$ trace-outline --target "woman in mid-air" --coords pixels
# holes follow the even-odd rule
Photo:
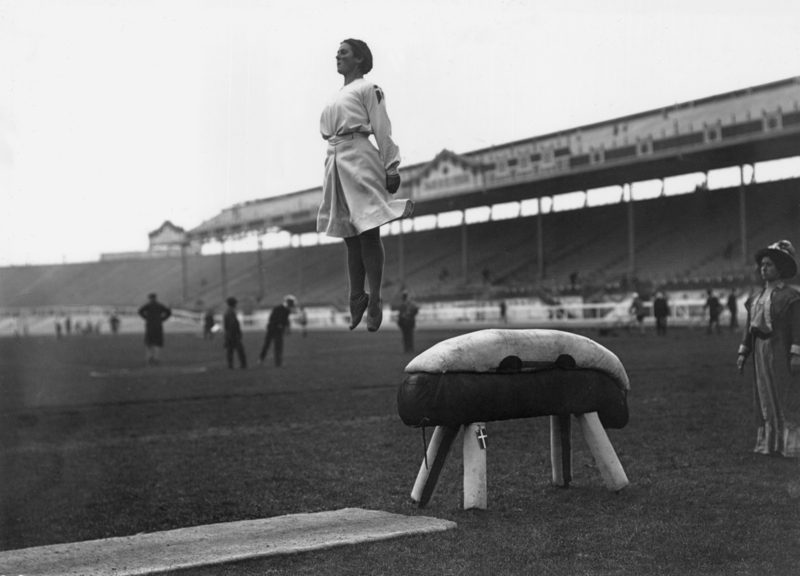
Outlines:
[[[411,201],[392,198],[400,186],[399,166],[400,162],[399,150],[391,138],[391,126],[386,110],[386,100],[380,87],[363,78],[372,69],[373,61],[370,50],[365,42],[348,38],[340,44],[336,57],[337,70],[344,78],[344,85],[331,99],[322,113],[320,124],[322,136],[328,143],[323,189],[323,197],[318,216],[317,231],[344,239],[348,254],[350,329],[357,327],[366,311],[368,331],[377,331],[382,321],[381,289],[385,255],[380,233],[380,225],[410,216],[414,206]],[[367,138],[373,134],[378,149]],[[365,280],[369,281],[369,294],[365,290]]]
[[[743,341],[739,349],[737,364],[741,373],[748,357],[752,354],[755,374],[754,393],[757,430],[756,453],[800,458],[800,381],[796,373],[800,370],[800,293],[783,281],[793,278],[798,271],[790,241],[783,240],[756,252],[755,258],[765,287],[747,300],[747,323]]]

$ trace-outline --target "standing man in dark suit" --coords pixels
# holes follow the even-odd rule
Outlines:
[[[145,333],[144,340],[146,351],[146,365],[154,365],[159,363],[160,350],[163,346],[164,341],[163,324],[172,314],[170,309],[157,301],[157,297],[155,293],[148,294],[148,302],[139,308],[138,313],[145,321]]]
[[[653,310],[656,321],[656,334],[662,336],[666,336],[667,330],[667,320],[670,313],[669,305],[666,297],[663,292],[657,292],[653,305]]]
[[[709,309],[709,320],[707,328],[707,333],[712,334],[713,329],[716,328],[716,333],[720,335],[721,331],[719,322],[719,318],[722,310],[722,306],[717,296],[713,292],[710,288],[707,291],[707,299],[703,309]]]
[[[289,324],[289,317],[295,305],[296,299],[291,294],[284,297],[283,305],[275,306],[271,312],[267,326],[267,330],[264,342],[259,357],[259,364],[263,364],[271,344],[274,339],[275,347],[274,351],[275,359],[275,366],[279,367],[282,365],[283,351],[283,340],[284,334]]]
[[[230,369],[234,369],[234,351],[237,354],[241,368],[246,370],[247,366],[246,354],[243,346],[242,337],[243,337],[236,310],[237,302],[236,298],[230,297],[226,301],[228,307],[223,315],[224,335],[224,344],[226,351],[227,364]]]
[[[415,302],[410,299],[407,291],[403,291],[401,298],[401,302],[398,308],[398,315],[397,322],[400,328],[402,335],[404,353],[414,353],[414,337],[415,321],[419,308]]]

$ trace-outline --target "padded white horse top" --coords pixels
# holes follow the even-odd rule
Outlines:
[[[438,343],[412,360],[404,370],[408,373],[443,373],[452,372],[495,373],[504,359],[510,356],[516,356],[524,362],[554,362],[562,355],[570,355],[578,368],[593,369],[604,373],[611,377],[622,390],[630,390],[630,384],[625,369],[617,356],[591,339],[575,334],[554,330],[539,329],[521,330],[487,329],[458,336]]]

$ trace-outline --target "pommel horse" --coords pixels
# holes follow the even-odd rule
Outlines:
[[[575,415],[607,488],[618,492],[629,483],[604,428],[624,428],[628,421],[627,394],[630,386],[626,371],[616,355],[592,340],[575,334],[553,330],[510,330],[492,329],[474,332],[443,341],[413,359],[404,370],[407,374],[398,392],[398,412],[404,423],[412,427],[436,426],[411,494],[413,500],[422,508],[431,500],[447,456],[460,428],[464,426],[464,508],[487,508],[485,422],[530,417],[549,416],[552,477],[553,484],[567,488],[572,478],[571,415]]]

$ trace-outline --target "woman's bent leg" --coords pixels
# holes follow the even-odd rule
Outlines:
[[[370,291],[369,308],[370,315],[377,315],[381,308],[381,288],[385,257],[384,247],[380,235],[380,228],[377,227],[364,232],[359,235],[361,255]]]
[[[362,256],[361,242],[359,236],[353,236],[344,238],[347,249],[349,284],[349,305],[351,318],[349,329],[352,330],[356,328],[361,321],[363,315],[367,308],[368,301],[368,297],[364,290],[366,272]]]
[[[347,256],[349,283],[349,297],[351,301],[361,295],[364,291],[366,272],[362,256],[360,236],[345,237],[344,239],[347,250]]]

